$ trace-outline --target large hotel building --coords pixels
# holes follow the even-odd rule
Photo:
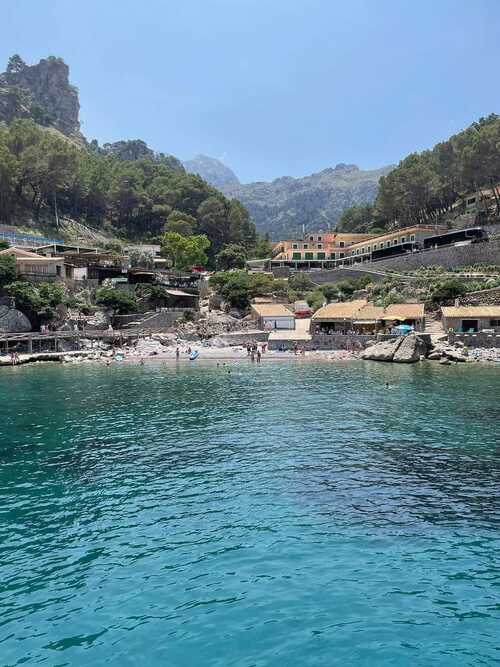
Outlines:
[[[332,268],[339,265],[348,265],[363,261],[369,261],[375,257],[414,251],[422,247],[423,239],[436,235],[440,231],[434,226],[419,225],[377,235],[366,234],[327,232],[312,233],[301,239],[282,240],[274,244],[271,262],[271,268],[286,266],[299,269],[308,268]]]

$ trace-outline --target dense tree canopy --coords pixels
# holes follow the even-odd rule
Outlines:
[[[162,235],[162,254],[171,261],[173,269],[185,270],[195,265],[205,265],[208,259],[206,252],[210,245],[210,241],[206,235],[197,235],[185,237],[178,233],[167,231]]]
[[[390,223],[398,222],[401,226],[434,220],[448,211],[459,198],[467,193],[482,187],[492,187],[500,182],[500,116],[492,114],[486,118],[482,118],[463,131],[438,144],[431,150],[411,154],[400,162],[398,166],[386,176],[380,179],[379,190],[375,205],[375,217]],[[500,211],[500,193],[494,192],[498,211]]]
[[[28,120],[16,120],[6,129],[0,129],[0,222],[15,222],[18,217],[32,216],[38,219],[57,221],[57,216],[68,216],[99,229],[111,231],[120,236],[139,239],[156,238],[166,229],[184,235],[206,235],[211,243],[207,253],[211,261],[225,244],[236,243],[250,249],[255,245],[257,238],[254,225],[250,221],[246,209],[236,200],[229,200],[199,177],[174,168],[165,160],[146,156],[141,159],[121,159],[112,151],[102,151],[92,144],[86,150],[78,147],[58,133],[42,128]]]

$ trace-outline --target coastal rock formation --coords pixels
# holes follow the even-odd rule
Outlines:
[[[412,363],[418,361],[422,355],[425,355],[427,351],[427,346],[423,340],[417,336],[411,334],[404,337],[394,354],[392,361],[402,363]]]
[[[400,339],[390,339],[392,340],[382,341],[369,347],[361,353],[361,359],[380,361],[392,361],[395,353],[400,345],[401,341]]]
[[[413,363],[419,360],[422,356],[426,354],[427,347],[424,341],[418,336],[414,334],[409,334],[406,336],[380,342],[373,345],[364,350],[361,355],[361,359],[380,361],[390,361],[398,363]]]
[[[183,165],[187,172],[197,174],[210,184],[219,189],[239,184],[239,180],[233,171],[219,160],[211,157],[200,154],[189,160],[183,162]]]
[[[0,306],[0,333],[27,332],[31,331],[31,324],[28,318],[19,310],[5,306]]]
[[[79,112],[80,107],[77,89],[69,83],[69,68],[62,59],[51,56],[32,66],[27,65],[17,54],[9,59],[6,71],[0,75],[0,120],[8,123],[17,118],[29,118],[42,125],[53,127],[69,137],[82,138],[80,133]]]

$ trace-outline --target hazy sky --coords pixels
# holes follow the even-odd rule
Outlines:
[[[200,152],[223,159],[243,181],[270,179],[284,175],[301,176],[345,161],[367,169],[395,162],[414,150],[421,150],[454,133],[482,115],[500,111],[498,69],[500,50],[500,3],[496,0],[227,0],[1,0],[0,62],[16,51],[30,64],[48,55],[62,56],[71,68],[71,80],[80,90],[82,132],[102,142],[141,137],[153,148],[187,159]]]

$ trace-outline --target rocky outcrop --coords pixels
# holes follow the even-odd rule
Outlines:
[[[184,167],[189,173],[198,174],[207,182],[217,188],[221,189],[239,184],[239,180],[233,171],[219,160],[203,155],[197,155],[193,159],[182,162]]]
[[[27,332],[31,331],[31,324],[28,318],[19,310],[5,306],[0,306],[0,333],[6,333]]]
[[[378,342],[365,349],[361,354],[361,359],[380,361],[392,361],[396,352],[397,352],[398,348],[401,343],[401,338]]]
[[[420,337],[413,335],[409,335],[404,337],[399,346],[394,354],[392,361],[400,363],[413,363],[419,360],[422,356],[425,356],[427,349],[425,342]]]
[[[427,353],[427,346],[423,339],[413,333],[406,336],[380,342],[373,345],[364,350],[361,355],[362,359],[378,361],[389,361],[399,363],[414,363]]]
[[[445,361],[464,362],[468,360],[468,353],[462,344],[451,345],[446,342],[438,342],[433,348],[428,357],[429,360],[440,361]]]
[[[98,150],[104,154],[110,155],[118,159],[128,161],[147,159],[159,164],[162,164],[176,171],[185,171],[181,162],[175,156],[154,151],[142,140],[137,139],[135,140],[123,140],[111,143],[106,143]],[[90,146],[95,147],[94,141]]]
[[[17,118],[29,118],[42,125],[53,127],[69,137],[81,138],[79,118],[79,101],[77,89],[69,83],[69,68],[61,58],[49,57],[32,66],[28,65],[16,54],[10,58],[5,73],[0,74],[0,120],[8,123]]]

